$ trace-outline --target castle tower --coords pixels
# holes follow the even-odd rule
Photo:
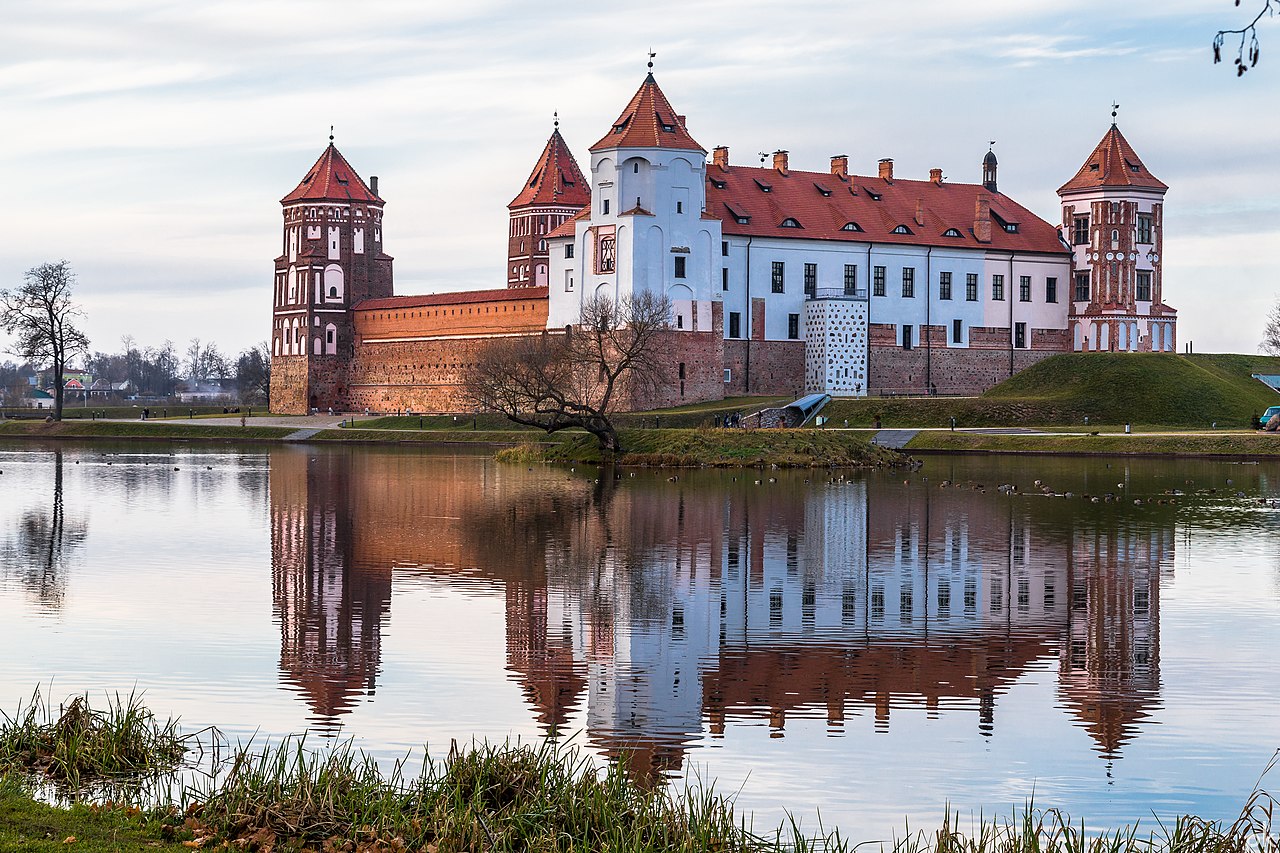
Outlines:
[[[392,296],[392,258],[382,252],[382,223],[384,203],[377,193],[377,178],[366,184],[332,143],[332,137],[329,145],[299,185],[281,200],[283,211],[283,252],[275,261],[273,324],[271,340],[272,366],[270,405],[273,412],[296,414],[332,407],[340,411],[346,407],[346,370],[353,353],[354,328],[350,308],[363,299]]]
[[[604,136],[590,148],[593,189],[590,216],[585,224],[591,233],[584,247],[581,279],[616,299],[647,290],[671,299],[678,329],[709,331],[711,323],[712,276],[719,276],[721,231],[719,219],[705,215],[706,150],[688,133],[684,116],[676,113],[651,72]]]
[[[1075,351],[1175,352],[1176,348],[1176,310],[1162,302],[1163,237],[1163,199],[1168,187],[1151,174],[1114,122],[1075,176],[1058,190],[1063,210],[1063,228],[1074,253],[1069,319]]]
[[[559,131],[557,119],[556,127],[521,191],[510,203],[508,282],[510,288],[547,286],[548,254],[546,236],[568,219],[590,203],[590,188]]]

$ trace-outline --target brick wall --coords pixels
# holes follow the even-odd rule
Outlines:
[[[804,341],[724,340],[724,357],[723,366],[731,370],[731,382],[724,384],[724,395],[760,394],[765,395],[799,395],[803,394],[805,358]]]
[[[403,304],[371,309],[358,308],[354,311],[355,329],[359,340],[394,338],[539,333],[545,328],[548,316],[548,300],[544,294],[540,298],[519,297],[520,290],[514,290],[512,298],[448,304],[414,304],[415,297],[403,297]]]
[[[908,393],[926,394],[930,379],[939,394],[978,394],[1010,377],[1010,356],[1007,348],[1003,350],[971,348],[935,348],[931,351],[918,347],[908,351],[897,347],[872,347],[869,369],[870,376],[869,389],[871,395]],[[1016,373],[1058,352],[1053,350],[1015,350],[1013,356],[1013,369]]]

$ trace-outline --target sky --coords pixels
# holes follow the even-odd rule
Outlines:
[[[0,215],[0,287],[16,286],[27,268],[65,257],[74,267],[92,350],[115,353],[126,334],[143,346],[201,338],[232,354],[269,337],[273,262],[281,247],[280,199],[298,183],[325,147],[332,124],[339,148],[364,178],[377,174],[387,206],[383,248],[394,257],[397,294],[505,287],[507,205],[525,180],[551,131],[553,111],[580,164],[641,83],[651,48],[656,77],[702,146],[728,145],[734,164],[757,165],[759,152],[788,148],[793,169],[825,170],[832,154],[849,154],[851,172],[874,175],[878,158],[893,157],[897,176],[922,179],[936,166],[952,181],[977,182],[990,139],[1000,160],[1000,189],[1047,220],[1060,221],[1056,188],[1072,177],[1109,126],[1112,100],[1120,102],[1119,126],[1152,172],[1171,187],[1166,197],[1164,300],[1179,310],[1179,340],[1201,351],[1255,352],[1280,281],[1280,19],[1261,24],[1262,63],[1242,77],[1210,60],[1213,34],[1252,18],[1259,0],[1166,0],[1121,4],[1092,0],[1064,4],[1018,0],[843,2],[724,0],[616,4],[409,0],[210,0],[201,3],[116,0],[0,0],[6,32],[0,59],[0,168],[12,196]]]

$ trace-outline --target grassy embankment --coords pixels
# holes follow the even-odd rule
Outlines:
[[[1135,456],[1219,456],[1242,457],[1280,457],[1280,435],[1269,433],[1234,433],[1191,435],[1125,435],[1121,433],[1062,435],[995,435],[942,431],[922,431],[906,445],[907,452],[995,452]]]
[[[1280,396],[1249,375],[1255,373],[1280,374],[1280,357],[1225,354],[1178,355],[1162,354],[1063,354],[1044,360],[975,398],[885,398],[843,399],[834,401],[821,413],[837,425],[868,427],[879,414],[884,427],[947,427],[953,415],[961,427],[1004,426],[1082,426],[1087,415],[1092,428],[1133,424],[1135,430],[1151,428],[1209,428],[1215,421],[1220,428],[1248,428],[1252,415],[1258,415],[1270,405],[1280,404]]]
[[[131,806],[123,784],[129,763],[143,764],[128,777],[137,782],[171,768],[189,743],[173,721],[161,723],[131,697],[97,713],[78,696],[56,716],[40,703],[0,722],[0,846],[7,850],[144,851],[223,847],[254,850],[365,851],[547,851],[708,851],[772,853],[821,849],[838,853],[858,849],[837,832],[806,836],[793,821],[764,836],[747,829],[751,822],[736,814],[731,799],[690,782],[653,785],[628,778],[621,761],[601,771],[582,752],[553,745],[479,745],[451,752],[444,761],[425,761],[422,776],[405,778],[398,763],[389,773],[347,744],[316,753],[299,737],[259,751],[237,747],[208,779],[143,808]],[[1273,799],[1259,790],[1246,803],[1239,819],[1230,826],[1189,816],[1161,824],[1144,836],[1136,825],[1093,834],[1058,811],[1027,808],[1010,819],[980,819],[963,835],[959,815],[948,816],[938,830],[905,834],[881,844],[903,853],[1191,853],[1260,849],[1270,837]],[[86,805],[83,783],[107,778],[115,781],[113,805]],[[53,783],[76,805],[52,808],[32,798],[32,783]]]
[[[859,467],[887,465],[902,460],[897,453],[871,445],[863,436],[849,433],[807,430],[776,430],[672,429],[621,429],[619,437],[625,452],[613,460],[622,465],[742,467],[773,465],[781,467]],[[555,444],[537,445],[524,444],[499,452],[499,460],[518,462],[542,461],[596,463],[606,460],[594,437],[575,432]]]
[[[68,420],[50,423],[41,421],[11,420],[0,422],[0,437],[148,439],[176,440],[191,439],[215,440],[256,441],[280,439],[297,430],[286,427],[237,426],[176,424],[146,421],[98,421]]]

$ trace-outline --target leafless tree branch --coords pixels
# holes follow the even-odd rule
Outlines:
[[[1237,70],[1237,77],[1242,76],[1248,69],[1257,65],[1260,55],[1260,46],[1257,37],[1257,26],[1263,18],[1273,16],[1280,5],[1280,0],[1262,0],[1262,5],[1253,19],[1245,26],[1239,29],[1228,29],[1218,31],[1213,41],[1214,64],[1222,62],[1222,49],[1227,37],[1238,35],[1240,40],[1234,62]],[[1240,0],[1235,0],[1235,6],[1240,7]]]

